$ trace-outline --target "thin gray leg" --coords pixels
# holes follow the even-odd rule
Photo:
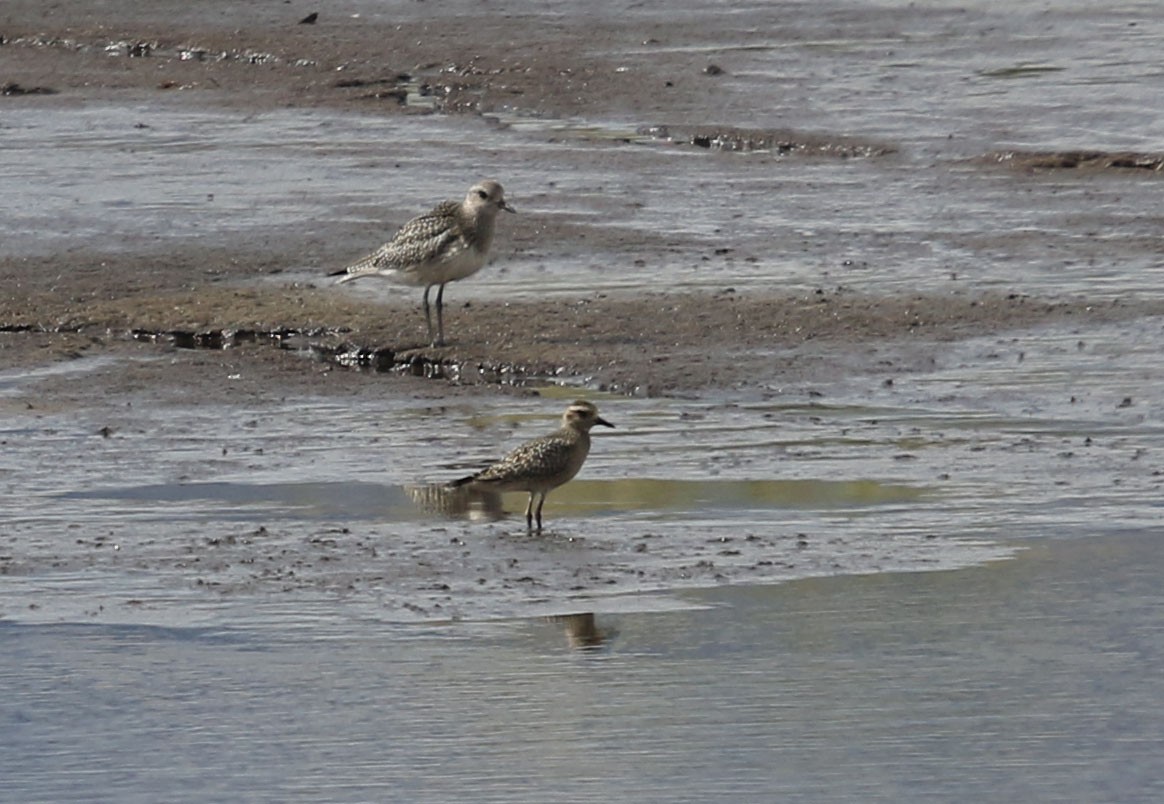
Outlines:
[[[433,343],[433,331],[430,312],[429,294],[432,284],[425,287],[423,298],[423,306],[428,332],[429,342]],[[439,295],[438,293],[438,319],[439,317]]]
[[[439,286],[436,298],[436,307],[438,326],[438,337],[434,344],[437,346],[443,346],[445,343],[443,332],[443,291],[445,286],[442,282]]]
[[[532,530],[532,523],[534,502],[535,492],[531,491],[525,514],[527,525],[527,530]]]
[[[540,497],[536,510],[536,522],[538,531],[542,531],[542,508],[544,504],[546,496],[546,492],[543,492]]]

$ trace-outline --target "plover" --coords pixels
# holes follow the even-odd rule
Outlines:
[[[452,487],[469,486],[483,490],[504,491],[525,491],[530,494],[525,514],[528,529],[532,529],[535,517],[537,530],[542,530],[542,508],[548,493],[572,479],[582,467],[590,448],[590,430],[594,425],[615,426],[599,416],[595,405],[587,401],[579,400],[571,404],[564,413],[561,427],[555,432],[529,441],[515,449],[500,461],[475,474],[452,482]]]
[[[485,180],[472,185],[463,202],[445,201],[426,214],[416,217],[404,224],[391,240],[364,258],[330,275],[341,276],[339,283],[372,276],[379,276],[413,286],[424,286],[423,304],[430,343],[434,346],[444,346],[443,321],[443,293],[446,283],[471,276],[484,265],[494,234],[494,221],[499,210],[517,211],[505,201],[502,187],[497,181]],[[432,286],[438,286],[436,300],[437,330],[434,338],[429,302],[429,293]]]

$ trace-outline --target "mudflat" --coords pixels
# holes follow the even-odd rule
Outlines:
[[[121,363],[95,375],[95,382],[180,387],[224,369],[254,385],[200,383],[207,394],[253,393],[264,386],[344,394],[383,384],[375,372],[336,369],[362,366],[442,379],[440,393],[563,377],[618,392],[649,395],[825,376],[843,371],[898,372],[920,368],[950,339],[1067,323],[1075,326],[1162,313],[1159,301],[1046,297],[988,289],[951,277],[948,291],[874,292],[829,280],[810,290],[783,290],[778,267],[764,285],[706,287],[692,291],[662,289],[609,292],[601,288],[539,298],[475,299],[471,279],[450,289],[447,316],[452,344],[440,350],[425,347],[417,292],[405,288],[393,296],[338,293],[323,276],[376,241],[349,220],[322,217],[309,230],[284,228],[263,236],[212,232],[161,246],[147,238],[109,236],[32,255],[0,253],[0,352],[6,367],[25,367],[87,355],[170,353],[170,361]],[[316,14],[298,4],[112,3],[63,7],[13,0],[0,13],[0,103],[13,108],[64,109],[153,100],[225,109],[335,109],[370,116],[444,115],[576,119],[633,113],[636,119],[670,124],[640,128],[641,137],[681,150],[760,150],[824,160],[892,159],[896,144],[839,132],[740,129],[708,113],[731,90],[719,65],[694,63],[686,50],[725,40],[743,48],[762,34],[699,17],[602,18],[535,15],[519,4],[466,7],[434,18],[426,4],[376,14],[355,4]],[[537,252],[552,273],[555,252],[597,254],[613,271],[654,254],[660,243],[641,232],[537,213],[501,222],[494,265]],[[600,143],[558,155],[596,169],[611,155]],[[1026,166],[1074,167],[1080,160],[1005,159]],[[1154,165],[1149,156],[1108,162],[1109,171]],[[1000,231],[980,249],[1013,247],[1015,234]],[[318,271],[318,279],[280,276],[293,264]],[[984,153],[974,170],[1006,170]],[[769,254],[797,247],[774,236]],[[686,248],[679,235],[666,244],[672,252]],[[619,215],[619,199],[609,199],[606,213]],[[830,233],[818,234],[818,248],[828,250]],[[422,210],[400,210],[398,223]],[[690,243],[696,256],[706,243]]]

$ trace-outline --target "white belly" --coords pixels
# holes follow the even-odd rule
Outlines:
[[[477,272],[485,264],[485,255],[473,249],[466,249],[439,260],[433,260],[405,270],[395,272],[391,277],[397,281],[414,286],[423,286],[448,282],[463,279]]]

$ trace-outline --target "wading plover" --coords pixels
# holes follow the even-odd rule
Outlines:
[[[499,210],[517,211],[505,201],[502,186],[496,181],[486,180],[472,185],[463,202],[447,201],[404,224],[391,240],[364,258],[329,276],[340,276],[339,283],[374,276],[384,277],[405,284],[424,287],[423,305],[430,343],[434,346],[444,346],[443,321],[443,293],[446,283],[471,276],[484,265],[493,238],[495,218]],[[429,293],[432,286],[438,286],[435,304],[437,321],[435,337],[430,313]]]
[[[529,441],[515,449],[501,460],[478,473],[455,481],[449,485],[455,487],[468,486],[482,490],[504,491],[525,491],[529,493],[529,501],[525,512],[527,527],[532,529],[535,517],[537,530],[542,530],[542,509],[547,493],[572,479],[582,467],[590,448],[590,430],[594,425],[615,426],[599,416],[597,409],[591,402],[579,400],[571,404],[564,413],[561,427],[555,432]]]

